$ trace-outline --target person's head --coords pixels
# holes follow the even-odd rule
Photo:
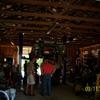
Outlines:
[[[51,56],[49,59],[48,57],[48,62],[52,64],[54,64],[54,60]]]
[[[35,62],[37,58],[35,57],[33,57],[31,61],[32,62],[34,63]]]
[[[24,62],[27,63],[27,61]]]

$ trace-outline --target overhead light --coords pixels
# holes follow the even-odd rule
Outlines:
[[[8,61],[6,60],[8,59],[4,58],[4,62]]]
[[[66,41],[66,43],[70,43],[70,41]]]
[[[6,5],[7,10],[8,9],[12,7],[12,5]]]
[[[53,12],[57,12],[57,11],[54,7],[52,10]]]
[[[59,25],[59,22],[56,22],[56,25]]]
[[[15,46],[14,45],[14,44],[11,40],[11,45]]]
[[[49,31],[45,34],[50,34],[50,31]]]
[[[24,32],[23,35],[25,34]]]
[[[51,39],[54,39],[52,36]]]
[[[74,41],[78,40],[76,39],[78,38],[73,38]]]

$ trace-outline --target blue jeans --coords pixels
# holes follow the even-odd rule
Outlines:
[[[51,75],[43,75],[42,80],[42,85],[41,83],[42,87],[42,94],[45,95],[50,96],[51,94]]]

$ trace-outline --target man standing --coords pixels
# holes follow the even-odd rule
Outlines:
[[[51,78],[54,72],[55,72],[55,68],[54,61],[53,59],[45,59],[42,65],[41,65],[42,79],[42,85],[41,83],[42,87],[42,95],[45,95],[50,96],[51,94]]]
[[[27,84],[27,65],[28,64],[26,60],[24,64],[24,78],[23,78],[23,87],[24,87],[24,90],[25,90]],[[25,92],[25,91],[24,92]]]

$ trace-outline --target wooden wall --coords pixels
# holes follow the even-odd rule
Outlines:
[[[92,53],[93,55],[97,57],[98,55],[99,50],[100,52],[100,44],[94,44],[96,45],[85,46],[87,47],[80,48],[80,52],[81,56],[84,56],[86,54]]]
[[[75,64],[76,58],[76,54],[78,47],[72,46],[66,48],[67,50],[67,56],[69,60],[70,58],[70,60],[72,64],[73,67]]]
[[[0,56],[6,58],[11,57],[9,58],[13,58],[13,63],[15,64],[19,63],[17,62],[18,54],[18,50],[17,46],[10,46],[0,45]]]

